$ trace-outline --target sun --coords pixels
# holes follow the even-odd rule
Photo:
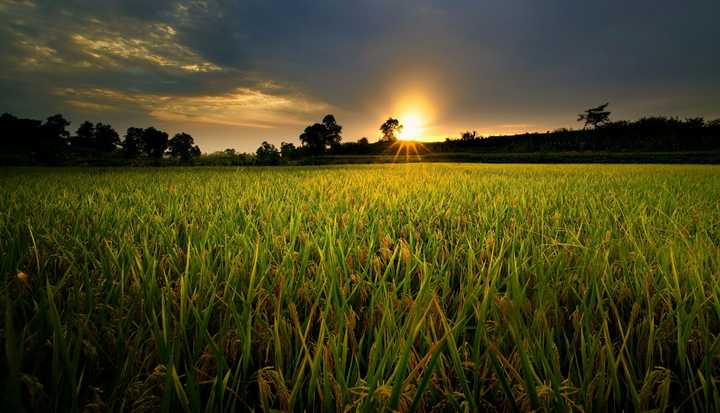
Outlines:
[[[399,117],[399,121],[403,127],[397,138],[401,140],[416,140],[421,138],[424,131],[424,126],[425,122],[422,116],[419,112],[409,112]]]

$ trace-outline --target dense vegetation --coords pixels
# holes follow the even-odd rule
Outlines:
[[[290,142],[282,142],[279,148],[268,142],[263,142],[254,153],[239,153],[232,149],[202,155],[192,136],[181,132],[170,139],[165,132],[152,128],[129,128],[122,139],[109,124],[83,122],[73,135],[67,129],[71,123],[60,115],[51,116],[45,121],[17,118],[8,114],[0,115],[0,165],[178,165],[183,164],[206,165],[260,165],[340,163],[350,159],[342,156],[376,156],[366,161],[375,162],[403,151],[409,144],[413,146],[412,151],[422,157],[432,154],[566,154],[559,160],[582,162],[586,159],[568,153],[579,152],[601,154],[586,161],[603,162],[605,153],[639,153],[633,158],[643,162],[655,162],[665,159],[667,153],[694,153],[691,157],[679,156],[678,161],[717,163],[717,154],[720,150],[720,120],[709,121],[699,118],[682,120],[663,117],[644,118],[633,122],[622,121],[611,122],[604,105],[587,111],[579,117],[594,128],[577,130],[562,129],[551,132],[504,136],[483,137],[469,131],[456,138],[448,138],[444,141],[412,144],[397,141],[397,134],[403,127],[397,119],[390,118],[380,126],[381,138],[375,143],[366,138],[347,142],[342,142],[342,128],[333,115],[326,115],[321,122],[310,125],[299,135],[300,146]],[[457,160],[456,156],[434,155],[441,160]],[[483,161],[482,157],[464,156],[465,161]],[[526,157],[530,161],[542,161],[543,156]],[[504,156],[502,161],[513,162],[516,156]],[[401,156],[393,161],[406,161]]]
[[[596,151],[659,152],[720,150],[720,120],[707,122],[701,118],[683,120],[661,117],[652,117],[630,122],[626,121],[610,122],[593,129],[570,130],[564,129],[543,133],[534,133],[512,136],[498,136],[472,139],[462,138],[428,145],[433,152],[473,151],[484,152],[509,152],[513,153],[528,152]]]
[[[571,130],[565,129],[542,133],[529,133],[520,135],[483,137],[469,131],[462,133],[459,138],[449,138],[441,142],[405,142],[397,140],[397,134],[403,127],[397,119],[390,118],[379,127],[382,137],[375,143],[364,137],[355,142],[342,142],[342,128],[332,115],[327,115],[322,122],[308,126],[300,136],[302,147],[283,141],[279,148],[265,141],[254,154],[237,153],[232,149],[213,153],[198,159],[196,163],[203,165],[256,165],[351,163],[359,160],[368,163],[380,162],[442,161],[492,162],[495,158],[505,162],[658,162],[717,163],[720,150],[720,120],[706,122],[702,117],[684,120],[662,117],[643,118],[634,122],[622,121],[612,122],[607,119],[609,112],[601,112],[603,119],[593,119],[593,111],[604,107],[587,110],[591,120],[592,129]],[[491,156],[474,156],[477,154],[491,154]],[[611,156],[620,153],[624,155]]]
[[[613,411],[720,410],[720,168],[711,166],[547,166],[410,164],[311,168],[95,169],[5,169],[0,176],[0,306],[2,313],[0,372],[4,411],[33,410],[149,411],[182,409],[198,411],[269,410],[382,411],[542,410]]]
[[[194,138],[186,133],[178,133],[170,139],[167,133],[152,127],[144,128],[130,127],[122,140],[111,125],[86,121],[81,124],[74,135],[67,130],[71,123],[60,114],[48,117],[45,121],[18,118],[5,112],[0,119],[0,165],[43,165],[82,164],[98,165],[161,164],[164,158],[169,158],[177,162],[188,163],[201,154],[200,148],[194,144]]]

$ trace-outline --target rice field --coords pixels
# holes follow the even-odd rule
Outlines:
[[[276,168],[0,169],[0,342],[0,379],[3,411],[424,411],[719,411],[720,402],[720,166],[403,164]]]

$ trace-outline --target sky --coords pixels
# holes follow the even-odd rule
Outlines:
[[[0,0],[0,112],[40,119],[59,112],[67,116],[74,131],[83,120],[110,123],[123,135],[128,126],[155,126],[172,133],[189,132],[205,153],[230,148],[252,152],[264,139],[277,145],[284,141],[297,143],[303,129],[331,112],[343,127],[343,140],[378,139],[380,124],[390,116],[399,118],[413,139],[442,140],[472,129],[483,135],[520,133],[578,126],[577,113],[609,101],[613,119],[633,119],[651,115],[720,118],[720,0],[650,0],[588,2],[573,0],[352,0],[237,1],[221,0]]]

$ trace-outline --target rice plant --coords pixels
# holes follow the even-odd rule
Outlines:
[[[2,356],[0,360],[3,411],[468,411],[719,411],[720,402],[720,168],[714,166],[528,165],[405,164],[299,168],[11,169],[0,171],[0,296]]]

